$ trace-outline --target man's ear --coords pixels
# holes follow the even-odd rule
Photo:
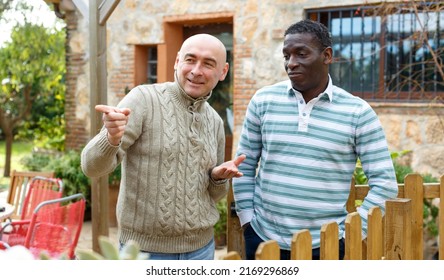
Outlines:
[[[174,67],[174,70],[177,70],[177,68],[179,61],[179,57],[180,53],[178,52],[176,56]]]
[[[223,81],[226,77],[226,76],[228,73],[229,68],[229,64],[227,63],[225,63],[224,68],[223,67],[221,78],[220,76],[219,81]]]
[[[331,64],[333,60],[332,49],[331,47],[327,47],[323,50],[324,62],[326,64]]]

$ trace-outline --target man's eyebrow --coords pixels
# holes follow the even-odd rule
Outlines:
[[[217,66],[217,60],[215,58],[209,57],[204,57],[205,62],[206,61],[210,61],[216,64]],[[196,57],[198,56],[192,53],[186,53],[184,56],[184,58],[190,57],[194,58],[198,58]]]

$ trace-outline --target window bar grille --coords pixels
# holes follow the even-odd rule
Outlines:
[[[364,14],[366,13],[362,12],[361,13],[361,33],[359,37],[360,41],[360,50],[359,69],[364,69],[364,44],[365,38],[364,40],[365,35],[365,31]],[[364,84],[365,74],[363,75],[359,75],[359,84],[362,96],[363,94],[364,96]]]
[[[400,71],[401,67],[400,58],[400,52],[402,48],[402,38],[400,32],[401,22],[399,19],[399,13],[397,22],[398,28],[398,32],[394,33],[394,25],[395,20],[392,20],[392,27],[391,31],[393,35],[394,39],[395,37],[394,43],[397,43],[398,48],[398,52],[395,56],[396,66],[394,72],[396,81],[395,85],[394,90],[395,93],[399,92],[400,88],[400,76],[401,72]],[[396,15],[393,16],[396,17]]]
[[[348,81],[350,90],[351,89],[353,89],[353,77],[352,72],[353,74],[353,68],[355,64],[356,58],[353,57],[353,33],[353,26],[354,14],[353,10],[349,10],[350,16],[351,17],[350,24],[350,31],[351,29],[350,36],[350,53],[349,58],[350,56],[349,63],[349,72],[348,70],[349,76],[349,81]],[[340,21],[343,22],[343,18],[342,17]]]
[[[376,73],[375,73],[376,68],[375,66],[377,58],[376,53],[376,44],[375,40],[376,28],[376,24],[375,15],[373,15],[372,26],[371,25],[372,30],[371,34],[371,54],[370,67],[371,71],[370,76],[370,90],[372,94],[372,98],[374,99],[377,92],[377,88],[375,88],[376,81],[375,77]]]
[[[421,37],[422,48],[421,67],[421,89],[420,93],[422,97],[422,94],[423,90],[426,90],[426,86],[428,85],[425,84],[426,78],[426,65],[427,61],[426,60],[427,48],[426,44],[424,40],[426,39],[422,38]],[[423,12],[424,16],[424,27],[427,31],[428,21],[428,14],[424,13]],[[428,36],[426,35],[421,35],[424,36]]]
[[[412,79],[414,73],[413,69],[414,59],[413,61],[414,49],[414,42],[413,38],[409,40],[410,49],[409,54],[409,64],[410,66],[408,70],[409,70],[409,76],[410,78],[408,82],[408,89],[409,95],[410,95],[414,87]],[[416,29],[415,24],[416,26],[416,21],[414,16],[411,16],[410,21],[410,26],[412,26],[412,30],[414,30]]]
[[[344,11],[340,10],[339,13],[340,22],[339,27],[339,48],[338,52],[343,49],[343,30],[342,19],[343,17],[342,12]],[[339,74],[339,76],[338,74],[340,80],[339,83],[342,83],[341,78],[342,80],[342,75],[343,67],[337,67]],[[343,62],[342,59],[339,55],[339,60],[336,61],[340,64],[344,63]]]
[[[434,36],[436,41],[435,43],[437,47],[436,48],[438,51],[440,48],[440,14],[438,10],[436,12],[436,19],[437,17],[436,24],[436,29],[435,34]],[[433,85],[434,93],[434,98],[436,98],[436,94],[438,90],[438,84],[439,76],[438,69],[438,65],[434,64],[434,81]]]

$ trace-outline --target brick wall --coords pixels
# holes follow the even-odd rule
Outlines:
[[[73,33],[77,32],[78,22],[77,14],[73,12],[67,12],[65,15],[67,40],[66,38],[66,82],[65,105],[65,117],[66,125],[65,146],[66,150],[79,149],[85,145],[88,140],[89,133],[86,129],[87,124],[80,120],[76,116],[77,106],[78,104],[76,96],[77,96],[77,91],[78,77],[84,73],[84,68],[87,63],[85,59],[85,53],[72,52],[73,51],[69,44],[72,38]]]
[[[120,61],[119,65],[114,65],[114,67],[108,74],[108,91],[116,94],[113,96],[109,97],[108,103],[111,105],[117,105],[118,101],[125,95],[125,89],[132,89],[135,85],[134,86],[135,74],[135,45],[126,45],[120,52]]]

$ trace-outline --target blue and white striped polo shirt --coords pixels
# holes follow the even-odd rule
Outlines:
[[[380,206],[383,211],[385,200],[396,197],[398,191],[395,173],[383,130],[376,114],[367,102],[333,85],[329,78],[329,84],[325,92],[306,104],[301,94],[292,88],[289,80],[259,89],[249,103],[236,155],[246,154],[247,158],[239,167],[244,176],[233,180],[233,187],[236,204],[236,209],[242,224],[250,221],[257,234],[264,240],[277,240],[281,248],[289,250],[293,233],[299,230],[306,229],[310,230],[313,242],[313,249],[319,247],[321,225],[335,220],[339,225],[340,237],[344,235],[346,212],[345,206],[350,190],[350,184],[357,159],[360,158],[365,173],[369,179],[370,191],[362,206],[358,210],[362,220],[363,236],[366,236],[368,210],[374,206]]]

